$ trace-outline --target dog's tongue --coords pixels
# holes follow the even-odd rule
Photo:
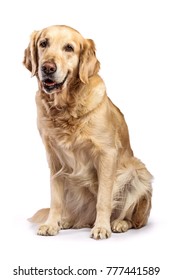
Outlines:
[[[50,79],[46,79],[44,82],[44,84],[48,85],[49,86],[53,86],[57,83],[55,82]]]

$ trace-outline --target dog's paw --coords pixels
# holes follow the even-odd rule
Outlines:
[[[111,230],[108,228],[104,227],[100,227],[94,226],[92,230],[91,231],[91,238],[99,240],[97,239],[106,239],[110,237],[111,235]]]
[[[111,228],[113,232],[121,233],[122,232],[126,232],[130,227],[131,229],[132,225],[130,221],[122,220],[114,220],[111,224]]]
[[[61,224],[61,229],[69,229],[73,226],[72,225],[71,223],[67,221],[63,221]]]
[[[59,232],[60,228],[58,224],[56,225],[55,225],[44,224],[40,226],[37,232],[38,235],[45,236],[53,236],[57,234]]]

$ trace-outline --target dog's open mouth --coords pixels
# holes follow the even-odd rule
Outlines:
[[[48,92],[50,92],[54,90],[56,90],[61,91],[62,89],[62,87],[66,80],[68,76],[68,72],[64,79],[61,83],[58,83],[54,80],[50,78],[47,78],[42,81],[44,89]]]

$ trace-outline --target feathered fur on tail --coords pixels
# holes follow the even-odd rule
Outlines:
[[[34,223],[38,224],[43,223],[47,220],[49,213],[50,208],[44,208],[39,210],[30,218],[28,218],[28,221]]]

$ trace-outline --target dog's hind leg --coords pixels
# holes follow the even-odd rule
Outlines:
[[[121,166],[117,173],[117,180],[114,189],[119,191],[115,191],[114,196],[114,208],[111,221],[111,228],[113,232],[124,232],[131,228],[139,228],[145,225],[148,219],[151,207],[151,198],[152,190],[151,185],[152,177],[146,168],[144,164],[137,159],[132,157]]]

